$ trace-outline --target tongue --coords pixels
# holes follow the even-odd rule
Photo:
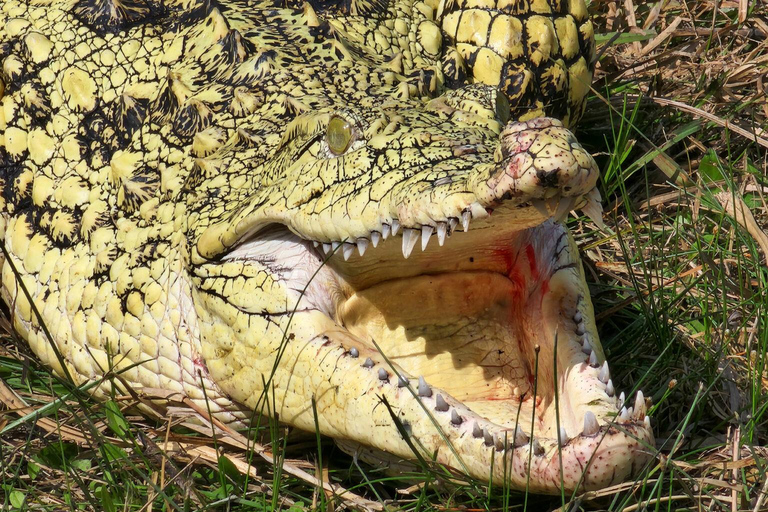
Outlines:
[[[373,340],[390,360],[414,376],[424,376],[430,384],[443,389],[462,402],[510,400],[517,402],[516,398],[529,390],[532,371],[529,362],[533,360],[533,343],[524,333],[532,329],[530,311],[523,315],[525,296],[516,284],[501,274],[490,272],[463,272],[428,275],[386,281],[352,295],[338,310],[339,320],[353,335],[373,346]],[[498,403],[485,405],[494,408],[502,406]]]

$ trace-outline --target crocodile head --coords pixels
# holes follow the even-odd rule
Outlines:
[[[628,477],[642,463],[653,440],[642,394],[627,403],[616,391],[598,337],[577,249],[561,220],[575,207],[599,217],[596,164],[560,121],[541,116],[547,112],[572,121],[582,106],[591,32],[583,2],[541,2],[477,10],[472,2],[345,2],[317,14],[308,2],[301,10],[236,0],[141,3],[66,1],[43,7],[21,0],[8,0],[0,11],[3,107],[0,111],[0,228],[10,259],[2,262],[2,293],[12,312],[14,325],[42,360],[79,382],[98,381],[112,366],[130,386],[173,390],[224,420],[246,420],[246,410],[267,411],[291,426],[322,431],[369,461],[426,460],[445,464],[481,479],[539,492],[598,488]],[[40,317],[20,290],[17,272],[24,281]],[[93,391],[107,393],[108,380]]]
[[[475,85],[427,102],[391,101],[355,112],[348,105],[295,119],[269,162],[280,162],[281,171],[268,183],[245,185],[242,201],[225,210],[211,190],[221,191],[221,174],[243,176],[232,158],[220,159],[214,179],[197,184],[189,211],[202,212],[191,249],[197,283],[196,305],[210,317],[201,330],[206,363],[217,384],[238,401],[258,409],[275,392],[271,406],[283,421],[307,429],[319,428],[370,462],[422,456],[468,472],[477,478],[508,479],[513,488],[556,493],[559,489],[600,488],[627,478],[644,459],[652,438],[642,392],[629,404],[616,391],[597,334],[589,295],[574,242],[560,220],[577,207],[599,217],[596,164],[560,121],[548,118],[504,123],[509,108],[492,87]],[[253,315],[276,323],[273,331]],[[317,402],[317,426],[310,401]]]

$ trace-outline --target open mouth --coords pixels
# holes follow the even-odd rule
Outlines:
[[[560,221],[572,208],[583,207],[594,215],[598,197],[593,179],[573,188],[560,179],[555,193],[545,192],[541,198],[509,196],[465,206],[459,214],[421,225],[389,217],[364,234],[339,240],[314,240],[281,223],[270,223],[242,239],[221,258],[225,261],[259,261],[302,296],[296,309],[323,314],[314,334],[340,341],[343,360],[355,371],[348,378],[371,383],[365,392],[385,396],[401,422],[400,434],[418,439],[422,446],[438,446],[430,456],[482,479],[506,477],[513,488],[555,493],[562,487],[569,490],[600,488],[628,478],[647,458],[647,446],[654,444],[645,400],[641,391],[628,400],[615,387],[597,335],[593,313],[576,246]],[[335,437],[369,446],[380,452],[396,452],[390,445],[347,430]],[[452,449],[439,449],[448,442]]]

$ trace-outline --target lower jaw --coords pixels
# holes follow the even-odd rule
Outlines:
[[[522,246],[509,248],[518,256],[504,273],[488,271],[461,271],[390,280],[354,293],[339,306],[336,319],[354,338],[383,355],[396,370],[411,379],[422,377],[430,393],[413,386],[425,412],[437,416],[454,409],[447,417],[449,428],[440,436],[453,445],[436,454],[436,460],[463,469],[481,480],[506,478],[514,488],[557,494],[563,485],[568,490],[600,488],[626,479],[647,459],[648,447],[654,444],[645,414],[645,404],[635,404],[637,410],[622,412],[612,387],[596,333],[591,305],[574,245],[568,236],[561,242],[564,227],[549,223],[514,238],[519,242],[541,239],[543,229],[551,243],[539,245],[533,254]],[[425,436],[436,440],[435,417],[401,417],[421,446],[429,446]],[[388,459],[381,453],[366,457],[364,451],[358,455],[378,462]]]

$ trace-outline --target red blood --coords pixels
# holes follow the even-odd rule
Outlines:
[[[539,276],[537,265],[536,257],[534,249],[532,245],[528,244],[525,249],[529,264],[531,275],[534,281],[538,280]]]

